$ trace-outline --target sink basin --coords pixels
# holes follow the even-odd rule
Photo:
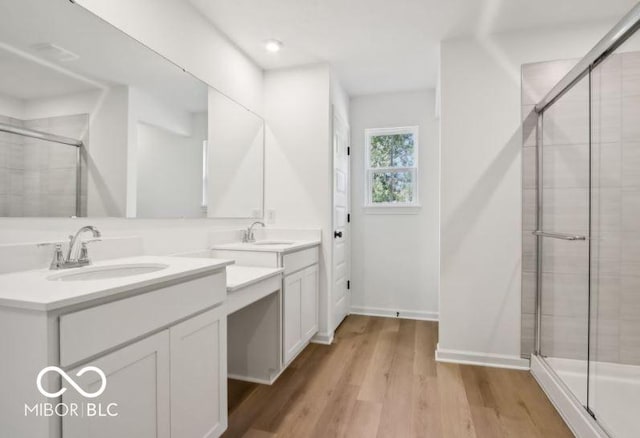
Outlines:
[[[262,246],[271,245],[292,245],[296,242],[288,241],[281,241],[266,240],[262,241],[258,241],[251,243],[254,245]]]
[[[145,264],[133,264],[113,265],[97,267],[92,267],[74,268],[69,271],[60,273],[46,277],[51,281],[86,281],[126,277],[156,272],[167,268],[170,265],[162,264],[147,263]]]

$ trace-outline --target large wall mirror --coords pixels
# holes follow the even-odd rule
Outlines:
[[[263,212],[264,122],[262,118],[225,96],[81,7],[66,0],[21,0],[17,2],[4,2],[0,7],[0,217],[67,217],[71,216],[161,218],[238,218],[261,217]]]

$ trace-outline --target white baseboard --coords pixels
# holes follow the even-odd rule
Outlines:
[[[432,321],[438,321],[439,316],[438,312],[416,311],[397,309],[391,309],[367,307],[352,306],[349,313],[354,314],[367,316],[388,317],[406,319]]]
[[[436,361],[440,362],[453,363],[468,365],[474,365],[521,370],[530,370],[529,359],[524,359],[518,356],[503,355],[454,350],[448,350],[442,349],[438,346],[436,353]]]
[[[608,436],[575,397],[562,381],[552,371],[549,366],[538,356],[532,354],[531,363],[531,373],[543,390],[565,422],[577,438],[607,438]]]
[[[271,380],[245,376],[234,374],[228,374],[227,378],[231,379],[241,381],[266,385],[272,385],[281,373],[276,374]]]
[[[310,343],[326,345],[331,345],[333,342],[334,337],[334,333],[332,332],[330,333],[316,333],[312,339],[311,338]]]

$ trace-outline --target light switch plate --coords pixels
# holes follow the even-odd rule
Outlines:
[[[276,220],[276,211],[273,209],[268,209],[267,211],[267,215],[266,219],[268,224],[274,224]]]

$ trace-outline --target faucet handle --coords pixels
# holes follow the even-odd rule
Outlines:
[[[88,244],[94,242],[101,241],[100,237],[99,238],[91,239],[84,241],[81,242],[81,246],[80,251],[77,262],[84,265],[88,265],[91,264],[91,260],[89,259],[88,252]]]
[[[65,261],[61,243],[56,243],[54,249],[54,253],[53,258],[50,265],[50,270],[57,270],[61,268]]]

